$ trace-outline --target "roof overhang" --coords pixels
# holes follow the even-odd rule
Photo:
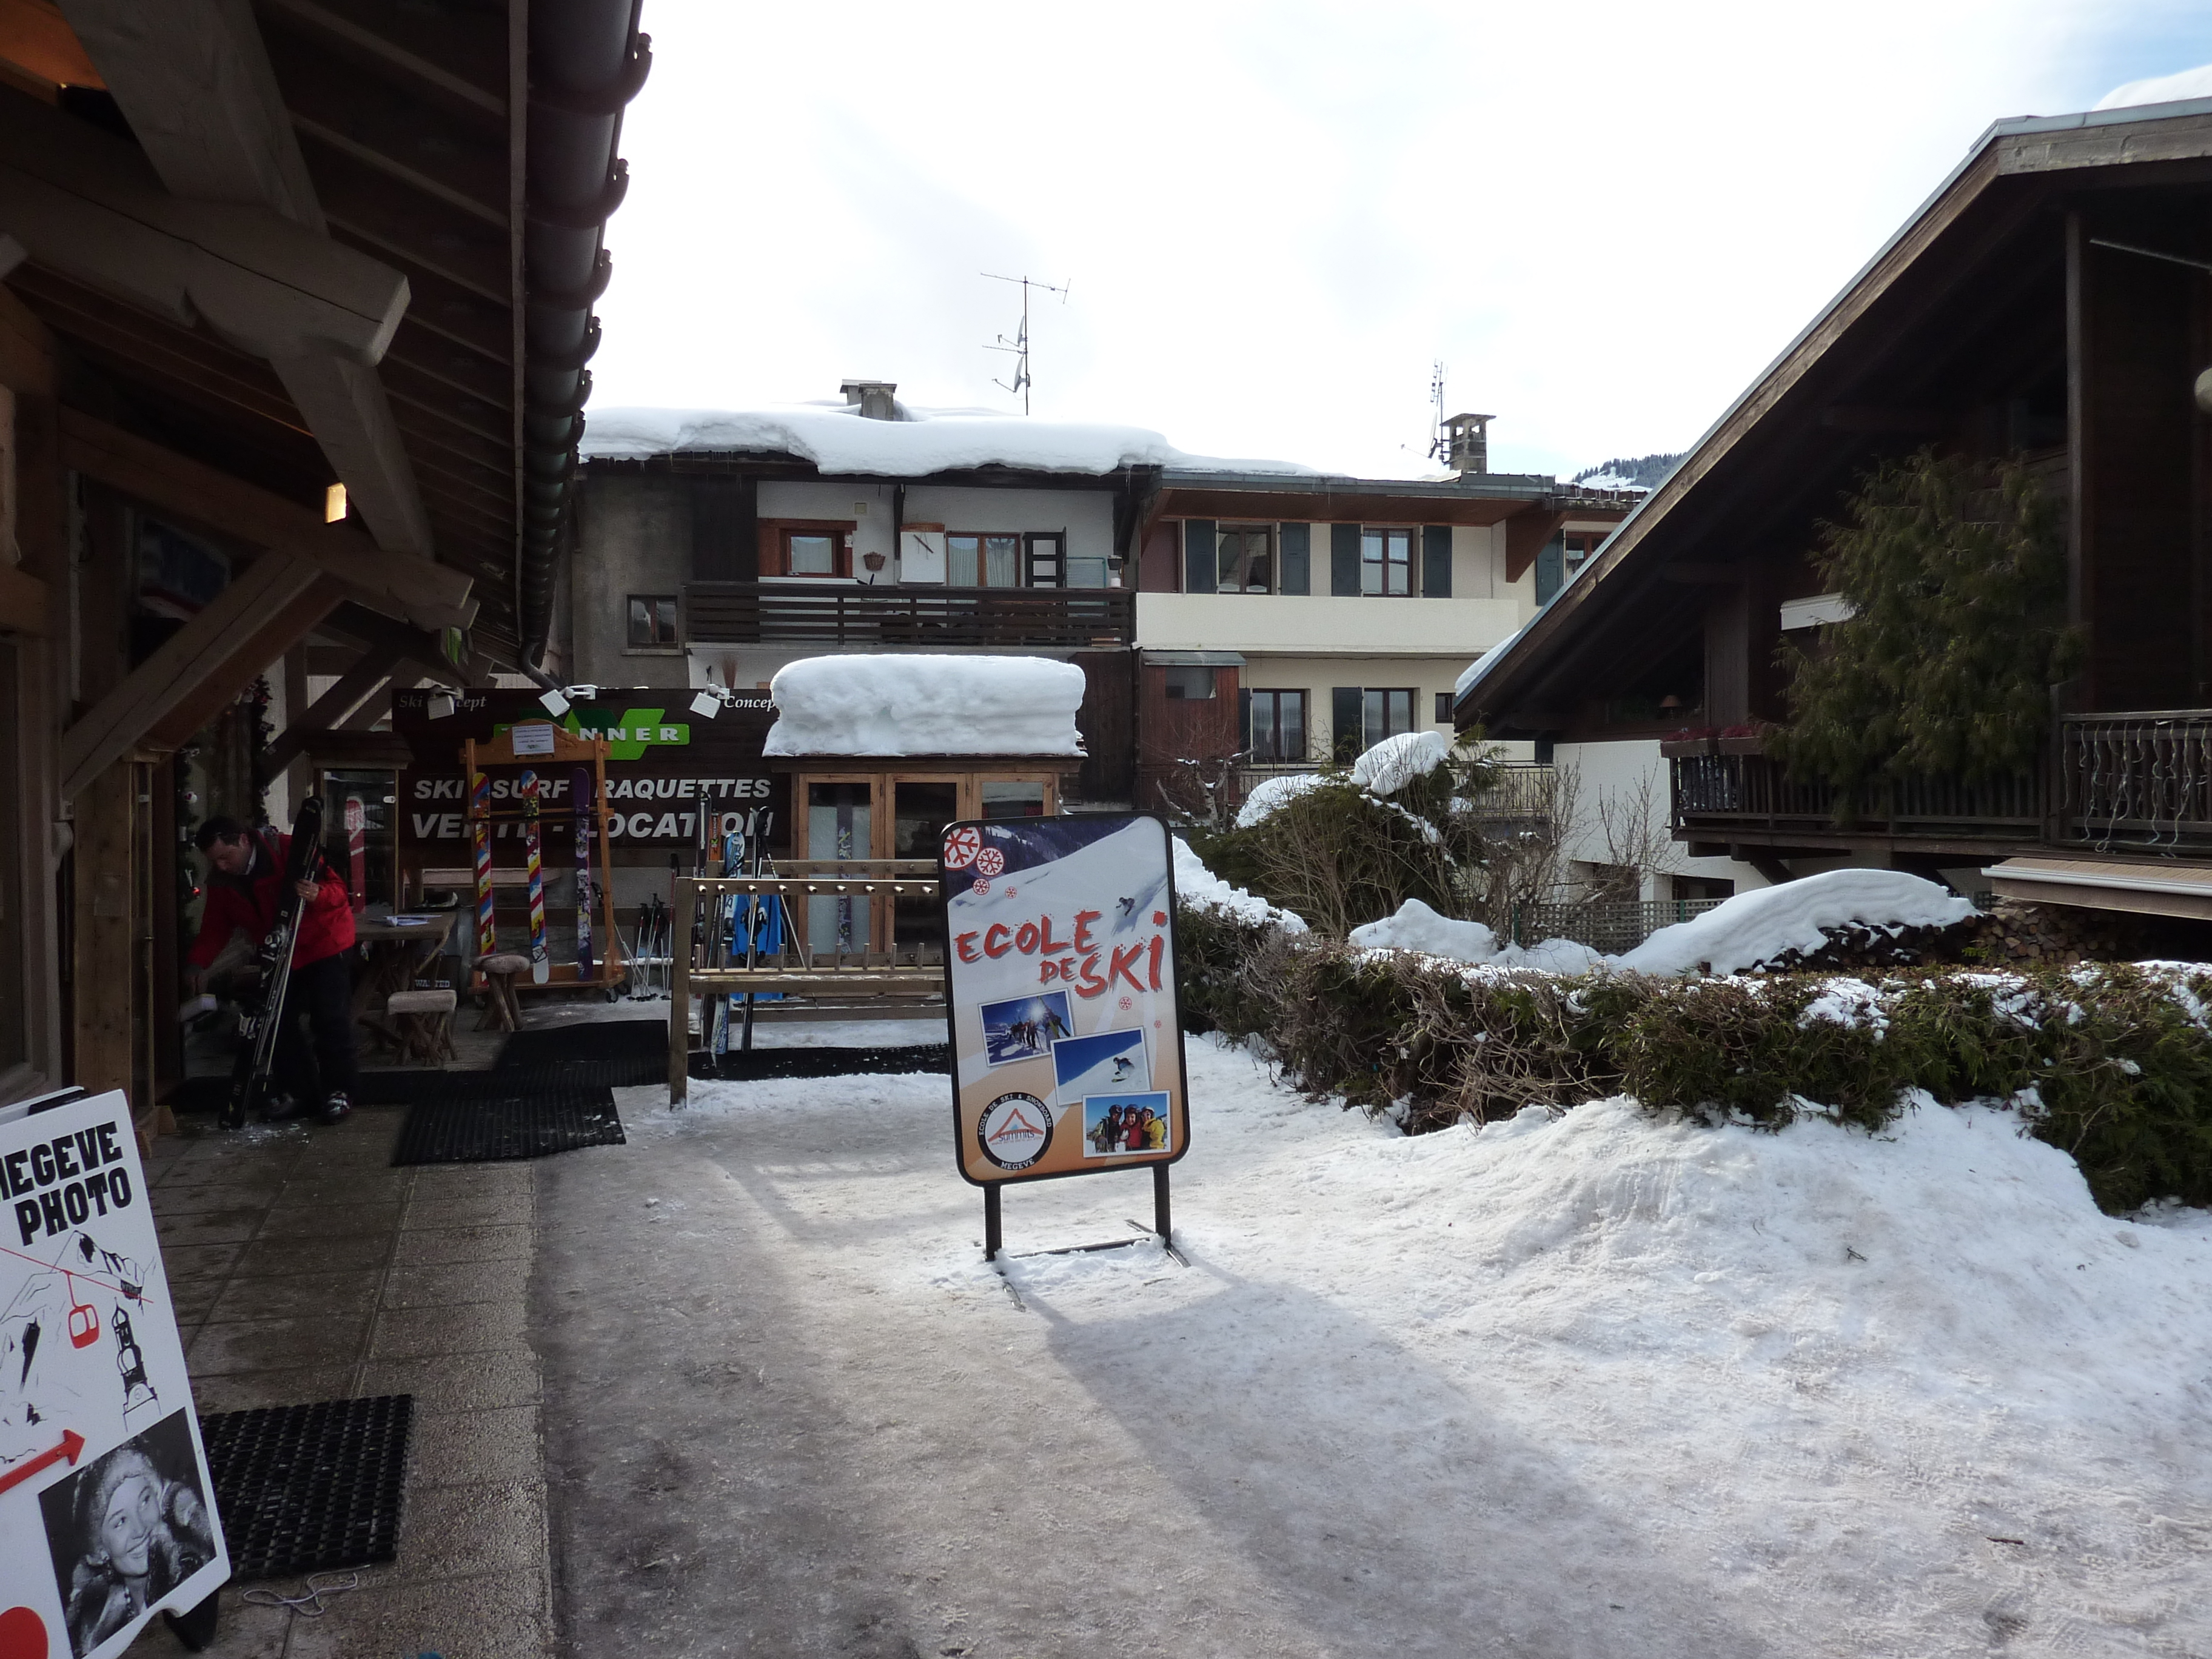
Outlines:
[[[2212,868],[2197,868],[2166,861],[2142,862],[2049,857],[2018,857],[1984,870],[1996,896],[2026,902],[2212,921]]]

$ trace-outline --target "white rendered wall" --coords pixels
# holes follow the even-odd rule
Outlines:
[[[1661,756],[1657,739],[1626,739],[1618,741],[1557,744],[1553,762],[1562,769],[1573,768],[1577,781],[1576,817],[1562,851],[1569,860],[1600,864],[1610,862],[1601,817],[1601,805],[1609,798],[1618,804],[1633,802],[1638,786],[1649,786],[1655,821],[1663,827],[1670,811],[1669,765]],[[1689,858],[1680,842],[1671,842],[1662,874],[1733,881],[1738,892],[1771,884],[1750,865],[1725,858]],[[1662,896],[1655,881],[1647,878],[1645,898]]]
[[[1510,599],[1170,593],[1139,592],[1137,599],[1137,641],[1144,648],[1306,653],[1336,656],[1364,655],[1455,658],[1454,676],[1473,658],[1508,637],[1522,622],[1520,609]]]

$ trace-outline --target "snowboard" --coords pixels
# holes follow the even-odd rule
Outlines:
[[[550,981],[550,963],[546,927],[542,853],[541,790],[536,771],[526,769],[520,778],[532,977],[533,983],[543,986]]]
[[[597,803],[592,798],[592,775],[591,769],[579,765],[572,769],[571,787],[574,807],[575,923],[575,958],[579,983],[588,982],[596,977],[592,910],[596,896],[590,850],[591,838],[597,822]]]

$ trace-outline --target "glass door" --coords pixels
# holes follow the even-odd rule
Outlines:
[[[893,780],[893,856],[897,859],[936,860],[942,829],[962,817],[960,780],[952,777]],[[938,903],[931,897],[900,897],[894,904],[893,933],[897,955],[919,963],[941,962],[943,936]]]

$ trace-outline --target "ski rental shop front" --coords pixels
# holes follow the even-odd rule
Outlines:
[[[778,684],[867,686],[878,710],[875,719],[784,721],[769,694],[690,694],[673,689],[405,690],[393,699],[394,771],[387,811],[368,815],[366,860],[374,900],[402,911],[474,908],[477,887],[465,745],[505,753],[514,728],[548,725],[573,738],[605,739],[605,861],[617,940],[593,949],[602,981],[610,959],[628,966],[629,994],[665,988],[668,924],[678,877],[718,873],[751,837],[769,860],[850,868],[935,857],[939,830],[959,818],[1057,814],[1065,776],[1079,764],[1071,714],[1053,752],[942,753],[993,741],[989,722],[949,722],[896,708],[899,688],[880,695],[854,658],[820,658],[790,665]],[[583,861],[576,852],[579,767],[565,762],[535,765],[477,757],[486,787],[496,950],[527,954],[531,928],[522,774],[536,774],[543,905],[551,989],[576,988],[578,871],[596,884],[602,852],[591,826]],[[879,899],[813,901],[806,921],[810,948],[848,957],[935,961],[934,909],[924,903]],[[457,922],[446,950],[463,960],[476,953],[476,929]],[[927,659],[903,657],[899,678],[910,683]],[[984,659],[963,659],[960,679],[971,685]],[[904,687],[943,708],[936,684]],[[592,932],[604,934],[603,908],[593,902]],[[464,983],[459,961],[437,976]],[[366,795],[380,793],[366,774],[354,775]]]

